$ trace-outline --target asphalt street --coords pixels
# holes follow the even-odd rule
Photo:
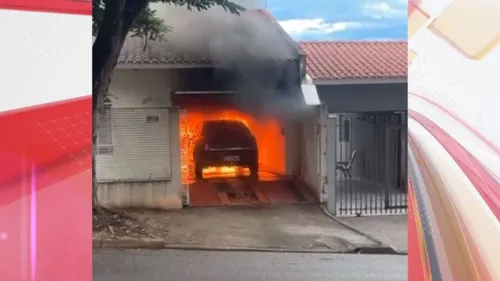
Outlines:
[[[156,250],[95,250],[93,256],[93,281],[227,281],[317,281],[344,281],[400,281],[407,280],[407,256],[342,254],[316,254],[239,252]]]

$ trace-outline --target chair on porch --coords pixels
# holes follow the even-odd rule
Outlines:
[[[351,173],[351,168],[357,152],[355,148],[353,148],[349,159],[348,161],[337,162],[336,165],[336,170],[340,170],[344,175],[345,177],[350,179],[352,178]]]

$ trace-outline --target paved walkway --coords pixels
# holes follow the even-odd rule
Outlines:
[[[408,249],[407,215],[383,215],[379,216],[352,217],[340,218],[340,221],[344,222],[360,231],[370,235],[391,246],[401,253],[407,253]]]
[[[325,215],[318,206],[306,204],[271,206],[261,207],[257,206],[193,208],[168,212],[141,211],[135,213],[148,228],[155,229],[156,237],[164,242],[168,247],[211,249],[234,249],[298,251],[333,252],[347,252],[362,248],[374,248],[381,247],[378,243],[349,229]]]

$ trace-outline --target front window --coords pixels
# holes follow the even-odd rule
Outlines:
[[[97,134],[97,155],[108,155],[113,154],[113,149],[112,126],[112,106],[111,102],[108,97],[106,97],[99,113],[99,128]]]

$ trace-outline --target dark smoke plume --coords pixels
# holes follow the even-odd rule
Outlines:
[[[182,54],[192,57],[206,58],[216,64],[218,69],[229,70],[235,74],[233,87],[237,93],[235,98],[242,109],[251,113],[271,117],[278,115],[287,115],[301,109],[295,97],[299,95],[290,91],[297,91],[299,86],[294,79],[287,80],[288,88],[286,94],[277,94],[276,87],[279,81],[286,75],[298,73],[285,73],[293,64],[297,64],[298,53],[293,41],[289,40],[277,24],[260,11],[246,11],[238,15],[228,13],[219,8],[212,9],[208,11],[188,11],[183,7],[174,7],[163,4],[155,7],[158,14],[172,30],[166,36],[167,44],[177,54]],[[294,68],[298,72],[298,67]]]

